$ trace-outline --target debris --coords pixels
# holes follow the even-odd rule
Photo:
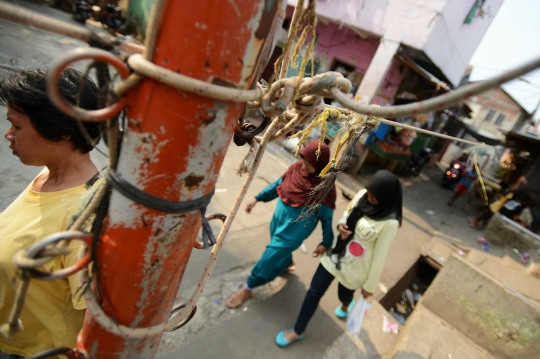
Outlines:
[[[478,239],[478,243],[483,244],[487,244],[487,240],[483,237],[479,237]]]
[[[405,325],[405,317],[399,313],[391,312],[392,317],[398,321],[401,325]]]
[[[489,252],[490,251],[492,250],[490,246],[486,243],[485,243],[483,244],[482,245],[482,246],[484,250]]]
[[[520,251],[516,248],[513,248],[513,252],[519,255],[520,255]]]
[[[227,191],[227,189],[225,188],[215,188],[215,193],[226,193]]]
[[[406,289],[404,292],[405,296],[409,302],[411,306],[412,309],[416,308],[415,307],[414,296],[413,292],[409,289]]]
[[[530,256],[527,252],[523,252],[520,257],[520,259],[523,264],[527,264],[529,262]]]
[[[218,306],[219,305],[221,304],[221,300],[220,299],[216,299],[215,302]]]
[[[426,214],[431,216],[435,215],[435,212],[432,210],[426,210],[426,212],[425,210]]]
[[[402,302],[399,302],[395,304],[395,306],[398,312],[402,314],[407,314],[407,308],[406,304]]]
[[[236,311],[234,309],[230,309],[232,310],[229,310],[230,315],[231,314],[235,314]]]
[[[384,333],[391,333],[398,334],[398,325],[399,324],[391,323],[390,322],[386,316],[383,316],[383,327],[382,329]]]
[[[243,312],[245,312],[249,309],[248,308],[247,306],[243,308]]]
[[[457,252],[460,256],[464,256],[465,255],[464,251],[460,249],[460,250],[457,251]]]

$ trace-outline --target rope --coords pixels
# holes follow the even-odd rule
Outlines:
[[[303,79],[308,58],[313,61],[317,19],[315,10],[316,0],[309,0],[308,7],[304,9],[304,1],[297,2],[284,50],[275,65],[275,76],[279,73],[279,79],[271,84],[266,91],[259,86],[252,90],[240,90],[216,85],[181,75],[152,63],[160,21],[164,8],[165,0],[157,0],[153,6],[151,18],[147,30],[145,48],[110,36],[98,36],[87,29],[59,22],[0,2],[0,17],[92,43],[99,43],[103,46],[141,53],[144,48],[144,55],[132,54],[127,61],[135,72],[113,88],[107,100],[108,107],[147,77],[175,88],[218,100],[232,102],[249,102],[252,108],[260,107],[267,116],[275,116],[262,138],[254,138],[261,145],[250,148],[244,170],[247,176],[226,219],[213,247],[196,289],[185,308],[164,323],[145,328],[131,328],[118,324],[102,310],[92,290],[85,292],[88,309],[96,321],[113,334],[128,338],[136,338],[161,334],[165,330],[172,330],[189,318],[208,281],[224,242],[241,204],[259,166],[268,143],[282,136],[297,125],[304,124],[317,116],[307,129],[296,134],[303,142],[310,130],[320,125],[324,134],[327,122],[331,116],[345,120],[345,133],[339,143],[337,152],[328,167],[320,174],[328,178],[327,183],[333,181],[338,170],[346,164],[349,156],[341,154],[342,147],[347,147],[343,154],[349,154],[361,135],[376,128],[379,122],[450,140],[478,145],[474,142],[394,122],[380,117],[394,118],[442,109],[522,75],[540,66],[540,58],[489,80],[469,85],[431,99],[407,105],[376,107],[357,103],[347,95],[352,84],[339,73],[327,73]],[[18,259],[23,272],[16,293],[16,299],[7,323],[0,326],[0,331],[8,337],[23,327],[18,318],[23,306],[30,279],[29,268],[34,269],[66,250],[70,241],[62,241],[52,248],[43,251],[40,257],[35,259],[22,256]],[[86,208],[72,225],[69,230],[80,230],[97,208],[108,191],[108,185],[103,182]],[[116,117],[107,120],[109,152],[109,169],[115,170],[118,158],[118,129]],[[293,67],[309,33],[310,37],[297,77],[285,79],[291,58],[291,51],[296,40],[292,57]],[[346,108],[340,109],[322,104],[322,96],[334,98]],[[89,283],[88,272],[87,268],[82,272],[84,280]],[[308,24],[303,29],[298,40],[297,35],[307,19]],[[474,153],[475,166],[478,171],[477,153]],[[484,195],[486,189],[480,176]],[[284,125],[281,121],[289,119]]]
[[[134,54],[128,58],[128,63],[135,72],[141,75],[183,91],[188,91],[203,96],[223,101],[244,102],[256,100],[261,98],[263,93],[259,87],[253,90],[241,90],[214,85],[207,82],[195,79],[158,66],[144,59],[142,55]]]
[[[435,110],[441,110],[457,103],[467,98],[496,87],[500,85],[540,67],[540,58],[537,58],[512,70],[494,77],[490,79],[465,86],[430,99],[409,104],[396,106],[383,106],[376,108],[370,106],[357,103],[332,87],[331,91],[333,96],[343,106],[357,113],[384,118],[393,118],[414,115]],[[400,123],[399,127],[404,127]]]
[[[188,318],[203,292],[212,272],[222,247],[227,234],[228,233],[248,189],[262,160],[266,147],[276,132],[279,121],[279,117],[275,117],[265,133],[259,143],[259,147],[253,160],[252,166],[238,194],[220,231],[216,240],[216,245],[213,247],[206,265],[202,273],[195,291],[187,303],[186,307],[180,312],[177,319],[170,321],[167,325],[167,330],[171,330],[175,327],[174,323],[180,323]],[[299,1],[295,9],[288,35],[287,43],[292,42],[296,34],[294,29],[297,28],[303,6],[303,1]],[[288,51],[283,50],[285,55],[281,61],[280,67],[279,78],[281,81],[285,78],[289,63]]]

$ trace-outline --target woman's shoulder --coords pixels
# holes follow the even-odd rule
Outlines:
[[[399,222],[396,218],[391,218],[376,220],[372,218],[365,216],[370,219],[368,220],[370,221],[377,225],[377,227],[381,228],[387,228],[385,227],[392,228],[399,228]]]
[[[356,193],[356,194],[351,201],[351,202],[354,206],[364,195],[367,191],[367,189],[363,189]]]

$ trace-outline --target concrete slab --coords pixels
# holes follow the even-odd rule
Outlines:
[[[458,331],[422,305],[418,305],[409,318],[405,329],[393,353],[389,356],[384,358],[403,359],[495,359],[496,357],[481,348]]]
[[[470,263],[465,259],[454,255],[446,263],[422,298],[421,304],[450,325],[458,330],[466,337],[495,356],[502,359],[519,358],[538,358],[540,351],[540,308],[534,305],[531,301],[511,290],[481,269]]]

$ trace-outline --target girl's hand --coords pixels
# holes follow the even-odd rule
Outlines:
[[[373,295],[373,294],[366,291],[362,288],[361,293],[364,298],[364,299],[368,299],[369,297]]]
[[[338,226],[338,230],[340,234],[341,239],[344,240],[348,238],[352,233],[352,231],[348,230],[348,226],[345,224],[339,224]]]
[[[246,207],[245,209],[248,214],[251,213],[252,209],[254,208],[257,203],[257,199],[256,198],[252,198],[247,202]]]
[[[316,258],[323,255],[327,250],[327,247],[321,244],[320,243],[313,253],[313,257]]]

